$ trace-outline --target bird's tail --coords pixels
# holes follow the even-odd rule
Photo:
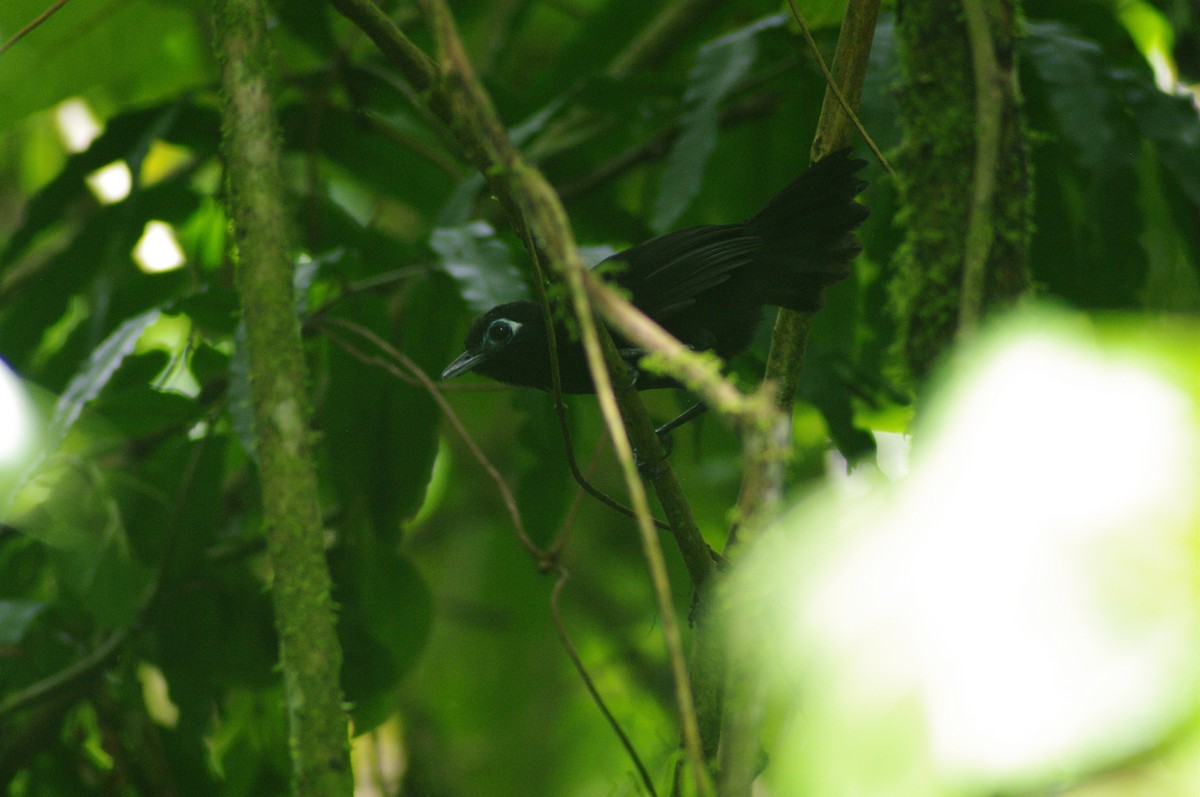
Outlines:
[[[868,185],[856,175],[867,163],[850,157],[851,150],[847,148],[826,156],[782,189],[756,214],[746,222],[746,227],[765,244],[765,266],[772,274],[772,279],[764,281],[767,293],[764,302],[796,310],[811,311],[823,305],[823,288],[849,276],[849,262],[863,249],[854,231],[868,216],[869,210],[854,199]]]

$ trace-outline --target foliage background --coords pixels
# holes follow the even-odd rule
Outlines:
[[[287,791],[287,749],[261,549],[255,469],[246,449],[247,399],[221,190],[216,78],[204,3],[146,2],[71,4],[0,57],[0,350],[44,418],[38,467],[9,467],[0,488],[8,505],[0,547],[0,775],[11,794],[273,794]],[[564,657],[549,617],[550,586],[517,545],[496,493],[425,391],[353,356],[322,319],[349,318],[388,339],[432,375],[455,355],[472,314],[526,289],[523,256],[496,205],[363,36],[330,10],[288,0],[274,5],[281,120],[293,217],[304,254],[297,275],[306,327],[322,489],[346,660],[343,681],[359,741],[359,779],[416,794],[634,793],[629,764]],[[628,74],[613,66],[653,13],[643,2],[455,3],[455,13],[473,57],[514,137],[562,193],[580,242],[607,252],[677,226],[742,219],[804,167],[824,83],[775,3],[714,3],[648,67]],[[1196,12],[1187,2],[1125,3],[1028,1],[1021,73],[1036,179],[1031,269],[1040,294],[1086,313],[1191,314],[1200,309],[1200,128],[1192,99],[1159,91],[1150,64],[1174,64],[1183,85],[1200,80]],[[628,521],[578,494],[566,470],[550,397],[466,382],[445,388],[470,433],[513,487],[530,534],[543,543],[570,523],[563,619],[593,675],[657,777],[665,777],[676,743],[670,687],[638,544]],[[900,241],[894,190],[875,164],[863,200],[872,210],[854,280],[836,288],[814,323],[796,418],[795,490],[804,492],[826,477],[829,440],[853,463],[873,456],[873,431],[907,431],[911,396],[899,389],[888,303],[891,255]],[[733,434],[711,418],[677,434],[673,459],[710,544],[720,548],[739,483],[741,455]],[[863,121],[886,152],[898,148],[894,17],[883,15],[863,99]],[[570,417],[581,460],[603,488],[619,494],[619,477],[604,450],[592,400],[572,399]],[[150,274],[131,255],[152,220],[170,225],[183,257],[182,268]],[[79,152],[63,144],[61,103],[82,98],[101,129]],[[85,178],[116,162],[134,177],[116,201],[98,199]],[[827,52],[835,39],[839,2],[799,3]],[[36,0],[11,0],[0,9],[2,39],[44,10]],[[429,44],[415,13],[403,4],[394,13],[416,42]],[[686,400],[668,393],[652,397],[652,411],[666,418]],[[749,381],[762,370],[762,346],[734,366]],[[671,559],[681,613],[690,603],[680,562]]]

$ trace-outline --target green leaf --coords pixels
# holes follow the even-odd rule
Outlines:
[[[701,46],[684,97],[684,111],[681,121],[682,131],[671,147],[659,180],[658,192],[650,227],[659,234],[669,231],[698,193],[706,164],[716,144],[717,120],[720,104],[749,72],[757,57],[757,37],[761,32],[782,26],[788,19],[782,15],[772,15]]]
[[[46,448],[51,451],[58,446],[73,426],[85,406],[100,393],[127,356],[132,352],[137,341],[148,326],[158,319],[160,312],[157,307],[125,321],[94,351],[82,370],[76,374],[59,400],[48,426]]]
[[[1049,88],[1049,103],[1059,121],[1062,133],[1079,151],[1079,161],[1088,170],[1097,170],[1110,156],[1128,157],[1127,149],[1113,153],[1119,128],[1113,124],[1117,108],[1117,98],[1107,83],[1101,46],[1059,23],[1031,22],[1027,26],[1025,48],[1030,63]]]
[[[79,605],[102,627],[121,628],[132,624],[139,614],[154,580],[154,572],[133,555],[126,541],[123,529],[114,529],[98,552],[83,550],[58,551],[56,573],[63,588],[79,601]]]
[[[277,645],[274,634],[269,598],[261,582],[238,569],[225,575],[195,562],[187,578],[164,590],[155,608],[156,619],[152,627],[156,659],[170,685],[172,699],[180,708],[180,730],[207,729],[212,721],[213,711],[224,695],[232,695],[247,690],[263,690],[275,683],[278,676],[273,672]]]
[[[437,451],[440,411],[426,390],[419,385],[407,384],[375,365],[363,363],[349,354],[335,349],[328,360],[328,392],[317,409],[318,428],[337,433],[323,449],[328,458],[329,476],[337,488],[342,509],[357,519],[368,517],[376,532],[392,539],[400,533],[402,523],[416,514],[424,501]],[[359,295],[347,299],[338,308],[394,344],[428,374],[437,374],[455,352],[459,343],[450,335],[459,305],[452,282],[438,272],[411,285],[399,310],[399,322],[390,322],[378,297]],[[370,348],[367,343],[351,339],[356,349]]]
[[[5,67],[0,73],[0,124],[6,126],[27,115],[71,97],[83,95],[97,109],[143,105],[215,82],[215,66],[203,17],[185,4],[132,0],[110,7],[87,4],[67,7],[40,26],[33,34],[4,54]],[[0,29],[10,35],[40,15],[47,6],[40,0],[8,0],[0,6]]]
[[[1161,162],[1163,179],[1176,184],[1195,208],[1200,208],[1200,119],[1192,102],[1185,97],[1172,95],[1159,91],[1148,75],[1122,71],[1114,74],[1115,88],[1122,92],[1124,100],[1131,112],[1132,119],[1143,136],[1154,143]]]
[[[1030,115],[1060,138],[1034,149],[1034,173],[1038,179],[1035,214],[1038,231],[1031,244],[1031,261],[1034,277],[1044,282],[1052,293],[1079,306],[1097,308],[1126,308],[1139,306],[1148,269],[1146,253],[1139,241],[1146,223],[1136,202],[1115,202],[1114,197],[1135,197],[1138,184],[1137,164],[1143,141],[1132,121],[1114,70],[1098,44],[1060,23],[1042,22],[1028,25],[1025,82]]]
[[[297,104],[281,109],[281,119],[286,141],[303,144],[306,153],[316,152],[338,169],[331,174],[342,179],[350,177],[356,190],[369,189],[404,203],[422,215],[433,215],[441,199],[452,187],[451,179],[439,165],[424,154],[426,150],[440,151],[441,144],[427,133],[408,146],[400,145],[392,138],[381,135],[367,135],[360,118],[335,106],[327,109],[322,115],[319,125],[314,126],[310,107]]]
[[[434,230],[430,238],[430,245],[439,256],[439,264],[457,283],[464,299],[472,310],[482,313],[497,305],[526,298],[528,294],[520,271],[514,265],[509,247],[496,236],[494,229],[485,222],[478,221],[455,227],[441,227]]]
[[[190,148],[198,158],[215,153],[215,141],[219,128],[216,116],[213,112],[176,101],[119,115],[108,121],[103,132],[86,150],[70,157],[60,173],[28,201],[21,224],[0,252],[0,262],[16,257],[34,240],[37,234],[77,214],[71,207],[90,194],[84,179],[91,173],[115,161],[127,161],[134,175],[152,143],[158,139],[168,140]]]
[[[0,600],[0,644],[9,645],[14,645],[20,642],[26,631],[46,607],[45,603],[37,601],[15,599],[11,600]]]
[[[552,396],[546,393],[530,391],[519,391],[513,395],[514,404],[526,411],[516,435],[527,463],[520,474],[514,492],[520,514],[525,523],[527,533],[536,545],[546,546],[561,526],[571,497],[571,489],[574,484],[565,457],[564,446]],[[586,463],[580,463],[580,469],[586,468]]]
[[[429,589],[419,572],[393,545],[377,542],[374,533],[361,533],[330,557],[336,585],[335,599],[342,608],[338,624],[338,635],[345,653],[342,680],[347,700],[351,703],[356,732],[362,733],[379,724],[395,710],[394,689],[419,656],[431,627],[433,600]]]

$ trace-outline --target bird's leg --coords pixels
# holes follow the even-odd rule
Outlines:
[[[634,462],[639,474],[643,477],[652,481],[663,475],[664,471],[664,463],[666,462],[667,452],[664,452],[663,457],[648,461],[643,459],[638,451],[634,449]]]
[[[687,422],[698,416],[707,410],[707,405],[702,402],[698,402],[670,421],[664,424],[655,431],[665,446],[670,432]]]
[[[622,348],[617,351],[621,358],[625,361],[627,368],[627,378],[629,387],[636,387],[639,375],[639,371],[637,367],[637,362],[644,353],[641,349],[629,348]]]
[[[670,436],[670,432],[701,414],[707,410],[707,405],[702,402],[698,402],[670,421],[664,424],[655,430],[663,449],[663,457],[653,462],[643,460],[635,450],[635,461],[639,471],[642,475],[652,479],[659,475],[662,464],[673,448],[673,440]]]

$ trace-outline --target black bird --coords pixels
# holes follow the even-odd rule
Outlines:
[[[612,280],[630,295],[632,303],[691,349],[716,352],[725,361],[747,348],[759,323],[764,304],[811,312],[822,307],[824,288],[849,276],[849,261],[862,250],[853,232],[868,215],[868,209],[854,200],[867,184],[855,176],[866,161],[851,158],[847,148],[818,161],[778,193],[746,222],[692,227],[665,234],[609,257],[597,269],[615,261],[619,271]],[[553,390],[546,328],[541,307],[533,301],[520,301],[497,306],[475,320],[465,340],[466,351],[446,367],[441,378],[449,379],[471,370],[507,384]],[[557,322],[555,330],[562,390],[567,393],[594,393],[582,345],[571,339],[565,327]],[[617,346],[635,373],[637,390],[679,386],[670,378],[638,370],[638,360],[645,353],[614,334]]]

